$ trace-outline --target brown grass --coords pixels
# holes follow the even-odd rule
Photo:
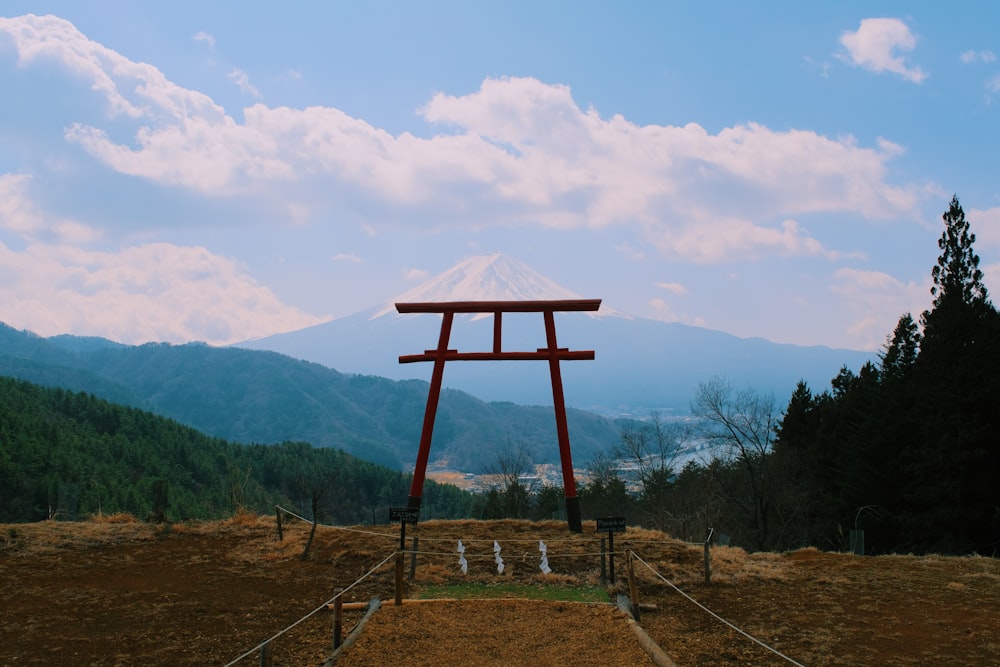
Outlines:
[[[299,560],[310,526],[297,520],[285,520],[285,540],[277,542],[274,517],[242,513],[225,521],[151,525],[126,516],[106,516],[79,523],[51,522],[0,526],[0,644],[6,648],[1,664],[223,664],[312,611],[338,588],[350,586],[399,546],[398,526],[319,528],[309,561]],[[996,559],[899,556],[861,557],[806,549],[785,554],[749,554],[735,547],[712,548],[712,584],[705,585],[701,545],[687,545],[659,532],[632,528],[615,538],[617,583],[605,586],[610,596],[625,593],[626,551],[634,550],[658,573],[699,602],[768,645],[807,665],[984,665],[1000,663],[1000,565]],[[407,529],[407,548],[417,537],[416,577],[407,584],[406,597],[417,597],[429,586],[510,584],[554,589],[601,585],[599,542],[593,523],[585,524],[583,534],[570,534],[560,522],[429,521]],[[641,624],[680,665],[754,664],[783,665],[788,663],[717,621],[638,563],[635,568],[641,600],[658,608],[642,615]],[[414,607],[405,620],[429,636],[435,624],[456,634],[436,635],[409,664],[467,664],[471,634],[495,631],[494,612],[468,613],[461,603],[451,620],[425,605]],[[513,656],[540,656],[546,642],[528,638],[531,629],[551,632],[556,618],[569,620],[565,641],[583,641],[609,623],[619,635],[630,636],[613,616],[595,622],[568,602],[560,611],[535,605],[511,613],[529,624],[506,638]],[[321,613],[283,636],[275,650],[281,664],[318,664],[329,652],[329,616]],[[393,599],[393,575],[389,564],[351,589],[348,600]],[[546,541],[552,575],[539,572],[538,539]],[[391,652],[394,631],[364,631]],[[469,574],[459,572],[457,541],[465,543]],[[492,541],[500,542],[506,570],[497,574]],[[405,622],[392,611],[374,616],[394,627]],[[347,630],[361,617],[358,612],[347,619]],[[464,626],[474,617],[482,625]]]

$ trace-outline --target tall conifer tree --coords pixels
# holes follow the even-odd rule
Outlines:
[[[1000,318],[990,301],[974,246],[975,237],[956,196],[942,218],[945,228],[938,242],[941,253],[932,271],[932,307],[922,314],[923,335],[916,364],[913,407],[921,425],[919,442],[913,443],[903,460],[909,516],[907,534],[916,547],[955,552],[974,550],[991,553],[1000,549],[1000,501],[996,489],[1000,466],[1000,441],[997,430],[1000,407],[1000,351],[996,345],[1000,331]]]

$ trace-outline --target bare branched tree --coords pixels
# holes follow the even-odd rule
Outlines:
[[[670,530],[673,516],[670,499],[671,489],[676,472],[676,465],[683,446],[690,438],[690,429],[686,423],[665,421],[658,412],[653,412],[649,421],[627,426],[621,431],[619,443],[613,451],[617,458],[635,467],[642,490],[642,501],[640,505],[647,517],[658,529]]]
[[[633,464],[637,467],[639,479],[645,490],[652,491],[668,482],[675,472],[675,466],[683,446],[690,437],[690,429],[687,424],[680,422],[666,422],[659,413],[654,411],[649,421],[627,426],[621,432],[619,445],[613,450],[617,457]]]
[[[326,505],[334,501],[337,491],[332,481],[333,476],[330,471],[314,467],[310,467],[300,471],[295,482],[296,490],[302,498],[308,501],[310,507],[312,523],[307,541],[300,558],[306,561],[313,541],[319,520],[319,515],[323,512]]]
[[[493,475],[496,481],[495,487],[499,493],[499,498],[501,503],[500,512],[505,516],[518,519],[527,518],[530,512],[532,494],[537,490],[538,482],[530,475],[534,470],[533,455],[530,446],[521,438],[513,439],[508,437],[506,446],[497,452],[494,461],[485,467],[486,474]]]
[[[772,394],[763,394],[751,389],[737,391],[722,377],[715,377],[699,384],[692,410],[699,421],[698,434],[712,447],[715,457],[723,464],[714,468],[719,471],[720,483],[730,501],[740,509],[751,522],[753,547],[757,549],[766,548],[769,538],[769,519],[774,498],[771,487],[772,483],[768,462],[775,434],[775,427],[780,417]]]

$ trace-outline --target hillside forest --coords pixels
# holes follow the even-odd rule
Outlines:
[[[227,517],[242,511],[273,512],[275,504],[305,513],[309,519],[315,498],[318,521],[346,524],[385,522],[389,507],[406,498],[410,476],[332,448],[322,448],[299,442],[264,445],[243,445],[208,436],[178,422],[137,409],[116,405],[86,393],[43,387],[13,378],[0,378],[0,522],[23,522],[49,518],[71,520],[103,514],[128,513],[139,517],[173,521]],[[450,518],[468,515],[473,497],[455,487],[426,482],[422,515],[427,518]]]
[[[784,550],[808,546],[834,550],[859,549],[862,532],[864,553],[898,552],[997,555],[1000,551],[1000,440],[997,436],[1000,395],[1000,315],[989,299],[969,223],[956,196],[944,214],[929,308],[918,315],[902,313],[877,358],[856,371],[845,367],[821,390],[800,382],[784,408],[771,395],[715,377],[701,382],[691,402],[690,419],[653,415],[638,421],[589,420],[588,475],[578,489],[584,517],[625,516],[629,523],[662,529],[683,540],[702,541],[709,535],[752,550]],[[324,422],[341,429],[353,421],[368,429],[364,438],[344,436],[350,455],[331,441],[241,445],[136,407],[137,374],[125,356],[157,370],[143,400],[185,408],[185,423],[212,417],[228,388],[223,384],[193,385],[194,368],[182,385],[165,371],[179,358],[207,367],[210,350],[196,347],[117,350],[81,339],[74,346],[94,345],[85,367],[69,350],[61,367],[28,356],[0,359],[22,379],[0,378],[0,521],[25,521],[124,512],[155,519],[215,518],[244,509],[267,512],[278,502],[307,512],[311,506],[320,520],[344,523],[382,521],[389,506],[405,503],[410,477],[373,461],[399,461],[395,440],[416,442],[412,433],[401,433],[400,409],[417,416],[423,387],[401,382],[395,394],[380,393],[388,384],[377,378],[341,376],[316,365],[286,365],[277,354],[224,350],[225,363],[235,370],[245,358],[283,381],[293,422],[323,392],[323,405],[350,404],[351,412],[332,415]],[[514,411],[517,406],[477,403],[454,392],[464,402],[444,431],[444,438],[506,437],[507,445],[478,463],[498,480],[492,489],[478,496],[428,481],[422,510],[423,518],[552,518],[562,511],[562,489],[537,485],[530,476],[536,444],[493,422],[487,434],[471,415],[490,413],[523,425],[549,411]],[[396,420],[375,423],[358,403],[359,395]],[[106,397],[42,384],[95,383]],[[37,342],[8,337],[35,355]],[[304,393],[295,380],[303,377],[318,389]],[[127,399],[122,406],[105,398],[116,392]],[[391,405],[377,396],[404,396]],[[179,401],[195,391],[199,401]]]

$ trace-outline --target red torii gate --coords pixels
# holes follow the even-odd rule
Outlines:
[[[548,360],[549,364],[565,495],[568,527],[575,532],[582,532],[581,514],[574,476],[559,361],[564,360],[594,360],[594,350],[573,351],[558,347],[553,312],[574,311],[598,311],[601,299],[571,300],[475,301],[395,303],[396,309],[400,314],[421,313],[442,313],[442,324],[437,348],[420,354],[399,356],[399,363],[430,361],[434,362],[418,453],[408,501],[408,508],[419,509],[443,375],[445,361],[518,360]],[[502,314],[508,313],[543,312],[546,336],[546,347],[531,351],[502,351]],[[462,352],[448,348],[455,313],[492,313],[494,317],[493,349],[489,352]]]

